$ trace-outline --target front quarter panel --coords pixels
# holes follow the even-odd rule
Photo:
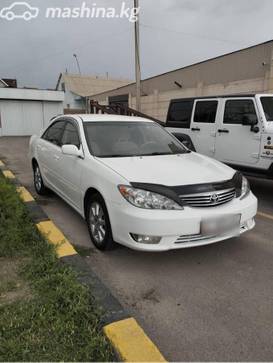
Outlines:
[[[121,176],[113,170],[99,161],[99,159],[92,156],[86,156],[85,159],[82,181],[83,198],[82,199],[82,214],[84,217],[84,198],[87,191],[91,188],[95,189],[101,194],[105,201],[106,205],[109,211],[110,204],[114,203],[122,205],[123,199],[118,189],[118,185],[123,184],[129,184],[129,181]]]

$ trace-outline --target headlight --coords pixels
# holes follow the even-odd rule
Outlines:
[[[249,183],[247,179],[248,178],[242,177],[241,194],[240,199],[244,199],[250,192],[250,188]]]
[[[162,195],[148,191],[143,190],[134,188],[130,186],[120,185],[118,187],[120,192],[127,201],[133,205],[139,208],[149,209],[168,210],[181,210],[184,208],[178,204],[174,201]]]

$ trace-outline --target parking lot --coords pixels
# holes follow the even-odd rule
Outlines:
[[[26,187],[36,196],[39,203],[56,224],[76,246],[90,248],[89,254],[85,257],[91,267],[119,299],[124,306],[136,317],[167,359],[173,361],[271,361],[273,356],[273,329],[272,325],[273,311],[273,181],[250,179],[251,185],[253,191],[259,199],[259,213],[256,227],[253,231],[238,238],[205,247],[173,251],[165,253],[150,253],[138,252],[119,246],[115,250],[104,253],[98,251],[91,244],[85,223],[77,213],[53,193],[46,197],[38,197],[35,193],[32,182],[32,172],[28,158],[28,137],[1,137],[0,142],[0,159],[4,161]]]

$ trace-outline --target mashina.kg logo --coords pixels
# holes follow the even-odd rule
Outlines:
[[[23,19],[26,21],[28,21],[32,19],[37,17],[39,13],[39,9],[35,7],[30,6],[27,2],[14,2],[8,7],[3,8],[0,12],[0,18],[3,18],[10,21],[16,19]]]

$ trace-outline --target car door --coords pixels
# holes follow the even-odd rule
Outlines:
[[[217,130],[216,143],[216,158],[221,161],[239,165],[251,165],[256,164],[259,160],[259,152],[262,128],[258,117],[257,106],[254,98],[230,98],[223,100],[220,122]],[[256,132],[253,132],[250,125],[244,125],[246,119],[248,119],[257,122]]]
[[[66,155],[62,153],[58,162],[58,168],[60,177],[58,183],[58,187],[63,196],[72,204],[79,209],[82,203],[81,180],[83,165],[83,159],[75,156]],[[79,150],[82,146],[78,126],[76,121],[72,119],[67,120],[65,125],[64,130],[61,141],[61,145],[75,145]]]
[[[219,103],[217,99],[203,99],[201,100],[196,100],[194,104],[194,111],[192,116],[191,129],[191,137],[194,145],[197,152],[214,158],[215,151],[216,133],[216,120],[218,112],[218,103]]]
[[[58,185],[58,168],[56,164],[60,157],[61,153],[61,140],[64,129],[65,121],[61,120],[57,121],[50,125],[41,138],[37,146],[38,162],[44,179],[46,183],[54,188]]]

